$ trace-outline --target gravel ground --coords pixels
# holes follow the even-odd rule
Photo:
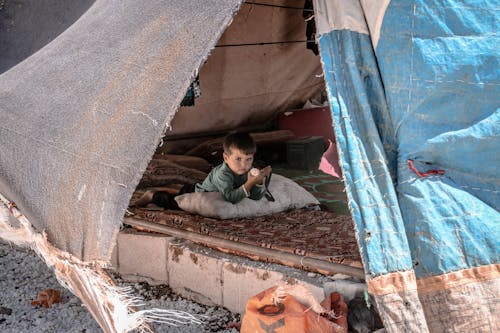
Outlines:
[[[77,297],[72,294],[58,283],[52,271],[31,251],[13,246],[0,242],[0,332],[7,333],[32,332],[71,333],[75,332],[84,333],[102,332],[97,324]],[[191,324],[178,327],[174,327],[163,324],[154,326],[157,332],[191,332],[201,333],[205,332],[238,333],[234,328],[227,329],[228,324],[240,321],[239,314],[232,313],[221,307],[211,307],[203,305],[184,299],[173,293],[167,285],[151,286],[146,283],[128,283],[113,275],[118,284],[124,286],[130,286],[137,291],[137,296],[144,298],[145,308],[158,308],[182,310],[192,314],[205,316],[204,324],[200,325]],[[33,307],[31,301],[36,299],[38,292],[51,288],[61,291],[62,303],[54,304],[51,308]]]

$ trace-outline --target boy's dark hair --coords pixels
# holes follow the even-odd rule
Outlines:
[[[254,154],[256,151],[256,145],[252,137],[247,133],[233,133],[228,135],[224,138],[223,145],[224,150],[227,154],[231,154],[230,149],[233,147],[240,150],[246,154]]]

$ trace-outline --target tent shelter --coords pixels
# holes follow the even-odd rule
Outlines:
[[[55,268],[56,274],[88,304],[93,315],[107,332],[127,328],[92,290],[110,291],[99,284],[89,287],[82,275],[92,276],[109,257],[128,202],[162,136],[171,125],[178,134],[228,128],[265,121],[310,93],[322,81],[310,75],[320,69],[313,54],[304,49],[303,58],[278,59],[267,69],[269,73],[256,87],[245,82],[245,75],[253,75],[264,57],[274,57],[281,48],[301,47],[305,45],[276,45],[257,49],[257,54],[228,46],[213,49],[217,42],[229,45],[240,42],[219,38],[238,10],[249,14],[261,8],[235,1],[110,1],[80,2],[77,8],[53,1],[58,11],[44,12],[61,24],[49,34],[36,37],[25,46],[10,34],[33,35],[28,23],[7,25],[17,18],[3,2],[1,45],[10,51],[1,53],[0,98],[0,193],[14,213],[13,201],[35,228],[14,228],[2,222],[1,237],[33,246]],[[498,45],[499,11],[490,1],[469,1],[461,5],[453,1],[316,1],[314,5],[320,54],[350,206],[370,291],[375,297],[387,331],[498,331],[498,296],[500,288],[499,264],[498,137]],[[185,108],[172,120],[188,87],[211,52],[237,61],[225,63],[224,68],[241,68],[242,81],[233,81],[221,67],[213,82],[221,85],[218,96],[209,94],[198,105],[208,112]],[[276,24],[263,14],[262,24],[255,26],[273,35]],[[295,0],[266,2],[297,7]],[[26,14],[41,3],[25,1]],[[254,100],[260,89],[267,94]],[[249,34],[235,31],[234,38]],[[288,83],[277,88],[274,82]],[[227,98],[230,92],[240,98]]]

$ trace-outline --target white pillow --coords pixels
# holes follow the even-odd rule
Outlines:
[[[237,204],[233,204],[225,200],[219,192],[199,192],[184,194],[176,197],[175,199],[182,210],[208,217],[223,219],[239,218],[266,215],[292,209],[301,208],[310,205],[320,204],[317,199],[298,184],[287,178],[277,174],[273,174],[269,185],[269,189],[275,200],[274,202],[268,200],[264,197],[258,201],[247,198],[245,198]]]

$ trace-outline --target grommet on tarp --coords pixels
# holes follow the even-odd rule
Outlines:
[[[418,171],[414,165],[413,160],[409,159],[408,158],[408,163],[409,169],[415,173],[420,177],[426,177],[432,175],[443,175],[445,174],[445,170],[429,170],[425,172],[422,172]]]

